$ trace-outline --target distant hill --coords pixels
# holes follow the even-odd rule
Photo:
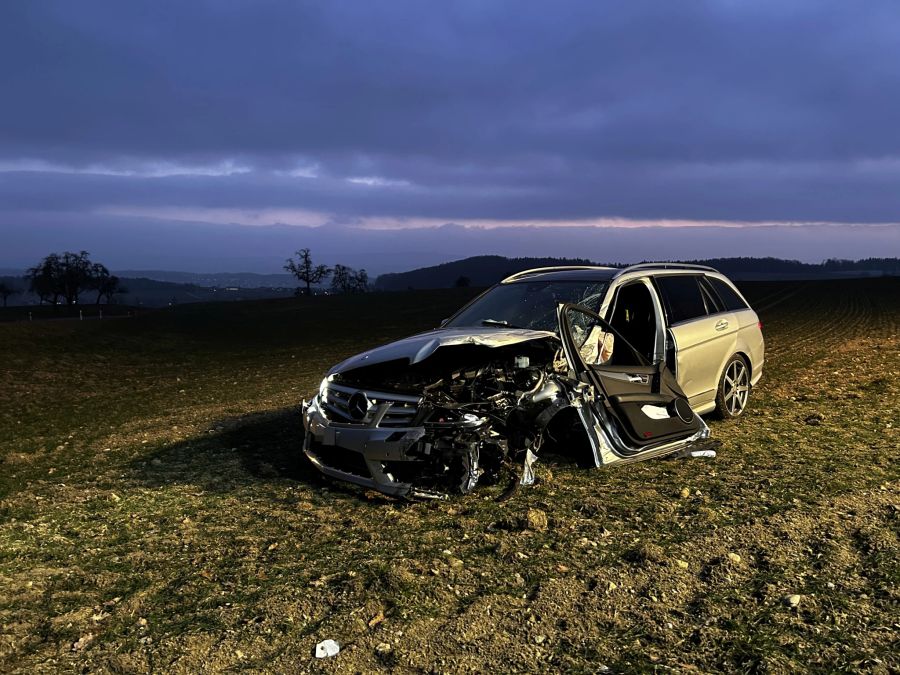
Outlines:
[[[130,270],[112,269],[112,273],[122,278],[137,279],[135,278],[180,284],[189,284],[205,287],[218,287],[266,288],[297,287],[296,279],[291,275],[286,273],[275,273],[267,274],[244,272],[201,273],[165,270]],[[0,277],[23,277],[26,273],[26,269],[6,268],[0,268]]]
[[[159,281],[183,284],[189,284],[204,287],[279,288],[294,288],[299,284],[292,275],[285,273],[263,274],[244,272],[201,273],[159,270],[113,270],[115,274],[122,278],[140,278]]]
[[[116,295],[116,303],[135,306],[155,307],[194,302],[251,300],[293,296],[297,281],[287,274],[223,273],[214,274],[156,271],[116,271],[128,293]],[[497,255],[471,257],[405,272],[382,274],[376,280],[372,288],[381,291],[402,291],[413,289],[449,288],[459,285],[487,287],[518,271],[537,267],[597,264],[624,268],[625,263],[605,263],[576,258],[534,257],[513,258]],[[684,261],[712,266],[739,281],[825,279],[880,276],[900,276],[900,258],[872,258],[861,260],[828,260],[818,264],[772,258],[737,257]],[[21,270],[0,269],[0,281],[23,291],[28,285]],[[8,301],[9,306],[38,305],[38,297],[26,292],[11,296]],[[87,291],[82,299],[85,304],[93,304],[95,295]]]
[[[591,265],[596,263],[586,259],[558,258],[509,258],[498,255],[486,255],[473,257],[400,273],[380,274],[375,283],[376,290],[400,290],[454,287],[462,278],[468,279],[468,285],[479,287],[492,285],[507,276],[521,270],[538,267],[570,265]]]
[[[398,273],[383,274],[376,279],[375,286],[377,290],[395,291],[402,290],[452,287],[462,280],[468,280],[469,285],[481,287],[489,286],[515,272],[530,268],[561,265],[584,265],[597,264],[624,268],[627,263],[598,263],[583,259],[549,258],[509,258],[502,256],[476,256],[434,266]],[[679,261],[711,266],[738,280],[817,279],[876,276],[900,276],[900,258],[871,258],[857,261],[843,260],[828,260],[822,263],[813,264],[775,258],[759,258],[738,257],[701,260]]]
[[[119,296],[119,301],[129,305],[159,306],[195,302],[251,300],[282,297],[291,297],[294,293],[294,286],[278,288],[260,287],[246,287],[226,285],[220,286],[207,286],[195,284],[173,283],[144,278],[122,278],[122,284],[128,292]]]
[[[859,260],[830,259],[820,263],[807,263],[770,257],[764,258],[737,257],[684,261],[713,267],[733,278],[740,280],[817,279],[883,276],[900,276],[900,258],[870,258]]]
[[[121,283],[126,292],[115,296],[115,303],[134,306],[156,307],[195,302],[253,300],[269,298],[290,297],[294,294],[295,284],[285,287],[276,288],[268,287],[244,287],[236,285],[208,286],[190,283],[176,283],[140,277],[136,278],[120,277]],[[32,305],[39,304],[38,296],[25,292],[11,296],[8,300],[9,306]],[[5,282],[13,287],[23,291],[29,286],[27,282],[22,276],[6,275],[0,277],[0,282]],[[81,296],[82,304],[89,305],[94,303],[96,296],[95,292],[87,291]]]

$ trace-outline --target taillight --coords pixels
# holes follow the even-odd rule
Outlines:
[[[763,328],[763,324],[762,321],[758,321],[758,327],[761,332]]]

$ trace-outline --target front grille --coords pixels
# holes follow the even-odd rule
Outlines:
[[[400,394],[361,389],[329,382],[326,387],[321,402],[326,415],[331,421],[348,424],[370,425],[380,407],[387,403],[391,404],[377,425],[378,427],[403,427],[410,426],[417,413],[420,397]],[[364,395],[371,404],[370,408],[362,418],[356,418],[351,414],[349,406],[350,399],[357,393]]]

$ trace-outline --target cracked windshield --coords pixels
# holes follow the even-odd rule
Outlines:
[[[598,311],[607,285],[606,281],[531,281],[500,285],[490,290],[463,310],[445,325],[452,327],[469,326],[494,326],[520,328],[558,332],[556,309],[560,303],[573,303],[585,306],[593,311]]]

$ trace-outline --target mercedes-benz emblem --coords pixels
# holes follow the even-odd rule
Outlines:
[[[351,417],[356,420],[363,420],[368,413],[371,406],[371,403],[364,393],[360,391],[356,391],[348,400],[348,411]]]

